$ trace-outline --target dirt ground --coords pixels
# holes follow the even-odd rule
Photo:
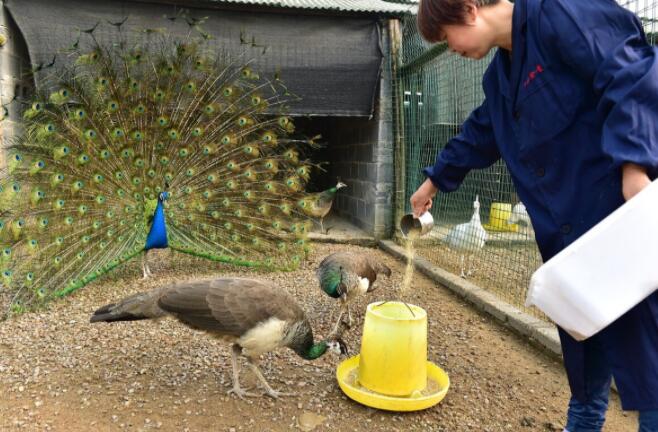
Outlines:
[[[141,281],[137,263],[81,290],[43,312],[27,314],[0,324],[0,431],[113,431],[117,430],[210,431],[453,431],[562,431],[569,388],[560,363],[547,356],[422,275],[415,274],[411,289],[402,298],[429,311],[429,358],[450,375],[451,387],[442,403],[425,411],[404,414],[386,412],[364,407],[344,396],[335,380],[336,356],[327,355],[315,362],[306,362],[287,349],[263,357],[262,370],[274,388],[297,392],[296,396],[275,400],[265,397],[242,400],[225,394],[231,384],[230,348],[219,341],[169,320],[89,325],[89,315],[97,308],[129,294],[174,281],[210,275],[255,275],[252,271],[170,254],[167,250],[154,256],[156,277]],[[327,335],[336,316],[337,305],[318,288],[313,271],[326,254],[343,249],[353,249],[374,255],[394,269],[393,277],[376,281],[378,289],[358,302],[356,318],[361,322],[366,303],[397,297],[405,265],[378,250],[343,245],[319,244],[301,269],[292,273],[258,274],[294,294],[311,319],[317,336]],[[622,412],[617,397],[613,395],[605,431],[610,432],[635,431],[636,414]],[[346,339],[353,355],[359,351],[361,326],[353,328]],[[257,382],[248,369],[242,368],[242,382],[251,386]]]

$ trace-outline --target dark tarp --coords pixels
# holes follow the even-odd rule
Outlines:
[[[208,42],[221,53],[253,60],[252,67],[263,77],[272,79],[277,72],[289,91],[302,99],[288,103],[292,115],[357,116],[371,116],[383,57],[380,47],[377,17],[332,17],[328,16],[255,12],[228,11],[212,9],[190,9],[188,16],[198,18],[209,17],[201,27],[214,38]],[[117,29],[108,22],[118,22],[129,17],[121,29],[133,38],[142,36],[136,31],[148,28],[166,28],[171,34],[186,34],[190,28],[182,18],[172,21],[164,18],[176,16],[180,9],[172,5],[143,3],[124,1],[52,0],[9,0],[4,3],[16,22],[26,42],[33,67],[51,63],[54,54],[59,52],[56,63],[69,61],[61,51],[72,45],[79,37],[81,44],[90,40],[89,35],[79,32],[100,23],[93,34],[100,43],[110,43],[117,40]],[[36,73],[37,86],[45,74]]]

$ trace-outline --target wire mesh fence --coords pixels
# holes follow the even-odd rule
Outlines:
[[[518,198],[504,162],[500,161],[487,169],[471,171],[460,188],[455,192],[437,196],[431,211],[436,223],[432,232],[415,242],[415,254],[455,274],[463,274],[473,283],[492,292],[512,305],[541,318],[542,314],[536,309],[528,309],[524,306],[527,288],[531,275],[542,263],[529,218]],[[395,83],[397,102],[399,109],[397,131],[402,147],[398,156],[403,160],[398,176],[403,204],[398,206],[396,219],[409,210],[409,198],[425,178],[420,168],[433,164],[437,155],[460,130],[461,125],[473,109],[483,101],[482,77],[493,56],[493,52],[479,61],[464,59],[451,53],[445,44],[431,45],[423,41],[416,28],[415,16],[411,16],[402,21],[402,43]],[[643,23],[648,40],[653,44],[658,43],[658,0],[620,0],[620,4],[637,14]],[[485,231],[472,229],[471,219],[477,215],[480,219]]]

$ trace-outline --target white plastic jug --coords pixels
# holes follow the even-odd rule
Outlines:
[[[539,268],[532,276],[526,302],[526,306],[535,305],[577,340],[583,340],[597,333],[658,289],[658,180],[656,180],[582,236]]]

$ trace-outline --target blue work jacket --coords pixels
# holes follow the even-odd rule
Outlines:
[[[519,196],[531,217],[540,251],[544,260],[549,259],[623,204],[621,177],[621,165],[629,161],[645,167],[652,179],[658,174],[658,53],[647,41],[639,19],[612,0],[516,0],[513,13],[512,52],[500,48],[486,71],[483,81],[485,100],[466,120],[460,134],[452,139],[438,156],[434,166],[425,168],[424,172],[441,192],[449,192],[457,189],[470,169],[488,167],[502,157],[508,168]],[[654,294],[648,324],[653,329],[624,357],[614,359],[629,367],[639,367],[638,375],[646,372],[643,385],[652,387],[642,394],[628,390],[622,400],[626,409],[658,408],[658,300]],[[586,399],[583,372],[586,351],[584,346],[561,332],[565,362],[574,394]],[[605,340],[610,350],[614,350],[615,341]],[[644,356],[641,366],[631,356]],[[656,346],[651,353],[645,353],[651,343]]]

